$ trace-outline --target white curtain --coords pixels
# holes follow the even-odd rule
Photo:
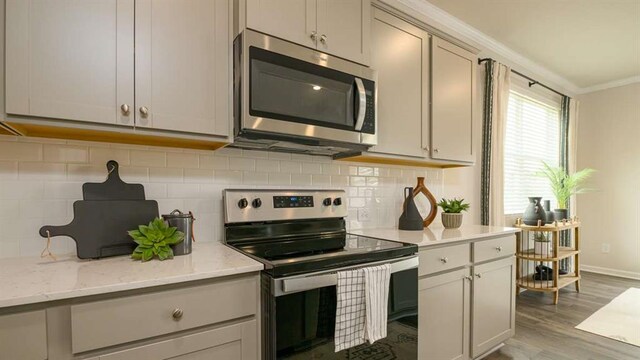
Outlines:
[[[489,60],[486,65],[483,132],[482,184],[482,225],[505,226],[505,221],[503,192],[504,190],[504,144],[511,77],[511,70],[508,66]]]

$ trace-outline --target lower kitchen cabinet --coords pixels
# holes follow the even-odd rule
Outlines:
[[[0,309],[0,359],[48,360],[158,360],[165,359],[198,360],[224,359],[235,360],[256,360],[260,358],[260,330],[259,326],[260,302],[260,284],[258,272],[179,284],[167,285],[151,289],[142,289],[63,300],[55,302]]]
[[[419,358],[426,360],[459,360],[468,359],[469,355],[470,309],[471,288],[470,272],[468,268],[453,271],[419,280]]]
[[[257,339],[255,335],[257,330],[256,320],[250,321],[179,337],[170,340],[162,341],[100,356],[94,359],[105,360],[127,360],[131,359],[144,360],[173,359],[178,360],[209,360],[213,359],[240,360],[258,359]]]
[[[42,360],[48,359],[47,358],[46,310],[38,310],[4,315],[0,315],[0,358],[5,359]],[[27,338],[29,346],[24,345]]]
[[[431,248],[420,249],[419,309],[419,352],[421,360],[460,360],[477,359],[501,344],[515,334],[515,258],[510,243],[515,243],[515,238],[511,235],[492,239],[474,241],[470,247],[468,243]],[[439,269],[433,266],[438,262],[444,265]],[[455,268],[447,267],[452,263]]]
[[[515,332],[515,257],[511,257],[500,260],[494,261],[480,265],[474,267],[472,311],[472,330],[471,334],[472,342],[472,356],[476,357],[483,354],[512,336]]]

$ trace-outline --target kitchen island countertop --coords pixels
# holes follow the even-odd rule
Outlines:
[[[421,231],[415,231],[399,230],[396,228],[378,228],[353,230],[349,232],[352,234],[387,240],[416,244],[421,248],[459,242],[477,240],[518,233],[520,230],[516,228],[475,225],[464,225],[457,229],[446,229],[441,226],[434,226],[426,228]]]
[[[194,244],[192,255],[178,256],[171,260],[159,261],[157,259],[144,263],[132,260],[127,256],[110,257],[98,260],[82,260],[73,255],[59,256],[56,261],[50,258],[26,257],[0,259],[0,308],[101,294],[207,279],[259,271],[263,269],[262,264],[218,242]]]

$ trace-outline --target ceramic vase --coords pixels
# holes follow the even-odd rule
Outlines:
[[[525,210],[523,216],[523,222],[527,225],[535,226],[538,225],[538,221],[541,221],[542,224],[545,224],[547,220],[546,216],[546,212],[542,206],[541,201],[542,197],[529,197],[529,204]]]

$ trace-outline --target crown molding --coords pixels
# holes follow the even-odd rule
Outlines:
[[[474,46],[495,54],[500,57],[511,63],[513,67],[517,66],[519,71],[526,72],[535,78],[539,78],[543,82],[548,82],[556,85],[566,92],[576,94],[582,93],[582,89],[570,81],[545,67],[531,60],[491,37],[425,0],[382,0],[390,5],[394,2],[399,3],[419,13],[433,26],[439,25],[447,28],[447,32],[457,34],[463,37],[463,40],[475,42],[478,46]]]
[[[608,82],[587,87],[580,88],[579,94],[585,94],[589,93],[608,89],[627,85],[636,83],[640,83],[640,76],[634,76],[626,78],[612,81]]]

